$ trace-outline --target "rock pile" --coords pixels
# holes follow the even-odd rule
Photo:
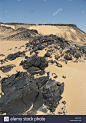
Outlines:
[[[68,61],[69,60],[79,59],[80,58],[86,55],[86,51],[85,48],[80,47],[72,43],[72,44],[66,40],[55,35],[52,34],[50,35],[41,36],[41,35],[33,37],[33,40],[31,41],[28,42],[30,43],[26,43],[26,46],[27,50],[31,51],[31,55],[34,51],[36,54],[38,50],[43,50],[45,48],[46,51],[45,56],[46,57],[50,57],[51,59],[53,54],[54,55],[56,60],[58,60],[62,58],[63,59]]]
[[[59,102],[61,99],[62,98],[61,95],[63,93],[64,89],[64,83],[60,84],[59,84],[55,82],[53,81],[55,80],[50,80],[47,82],[48,83],[44,85],[43,90],[44,104],[48,106],[48,109],[52,112],[54,112],[56,107],[58,106]]]
[[[21,51],[18,52],[13,54],[9,54],[6,58],[7,60],[11,60],[11,61],[17,58],[18,57],[24,57],[25,55],[25,51],[19,52]]]
[[[8,32],[6,33],[13,31],[14,29],[10,27],[2,26],[0,24],[0,32]]]
[[[47,66],[48,68],[48,60],[47,62],[45,57],[39,57],[35,54],[36,55],[33,55],[25,60],[23,61],[21,61],[20,65],[23,65],[23,69],[26,69],[29,73],[33,74],[40,73],[41,70],[44,70]]]
[[[27,40],[31,37],[39,33],[38,32],[37,30],[33,30],[32,28],[32,30],[26,29],[27,30],[22,29],[23,30],[25,31],[22,31],[16,34],[10,36],[5,39],[10,40],[20,40],[18,41],[23,40]],[[21,29],[17,30],[19,29],[15,30],[16,31],[20,31]]]

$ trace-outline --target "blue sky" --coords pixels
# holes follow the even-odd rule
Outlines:
[[[56,24],[75,24],[81,29],[85,32],[86,32],[86,0],[0,0],[0,22],[5,22],[3,23],[10,22],[16,22],[38,24],[43,24],[47,23]],[[32,10],[32,14],[31,12]]]

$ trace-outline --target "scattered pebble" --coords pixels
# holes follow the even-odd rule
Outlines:
[[[57,86],[60,86],[62,84],[59,82],[57,82]]]
[[[67,77],[63,75],[62,78],[66,79],[65,78]]]
[[[54,78],[57,78],[57,76],[54,76]]]
[[[66,101],[62,101],[62,102],[65,106],[66,102]]]

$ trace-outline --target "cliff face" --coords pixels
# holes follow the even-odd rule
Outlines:
[[[46,35],[53,34],[59,36],[60,38],[64,38],[66,40],[70,41],[74,41],[75,43],[80,42],[84,42],[85,44],[86,38],[86,33],[85,33],[76,26],[77,25],[71,24],[37,24],[39,25],[35,24],[31,24],[19,23],[2,23],[4,24],[0,24],[0,32],[5,33],[9,33],[9,36],[5,36],[8,37],[7,40],[8,39],[10,38],[9,37],[13,37],[13,38],[17,36],[18,37],[19,35],[19,38],[18,40],[24,40],[24,38],[21,38],[20,37],[24,36],[23,35],[23,34],[28,35],[25,33],[29,33],[27,32],[31,30],[29,29],[32,29],[37,30],[39,34]],[[34,36],[36,35],[34,34],[33,34]],[[26,37],[25,41],[27,39]],[[17,40],[17,38],[15,39]]]
[[[0,24],[1,24],[14,25],[44,25],[57,26],[66,26],[77,27],[75,24],[31,24],[27,23],[29,24],[25,23],[4,23],[0,22]]]

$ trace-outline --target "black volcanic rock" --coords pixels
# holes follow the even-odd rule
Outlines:
[[[77,58],[81,57],[80,53],[76,52],[78,53],[75,53],[75,57]]]
[[[63,75],[62,77],[65,79],[67,77]]]
[[[11,64],[9,65],[8,65],[0,67],[0,70],[5,73],[11,71],[12,68],[17,67],[15,65]]]
[[[28,76],[27,73],[19,72],[17,74],[13,74],[13,75],[7,78],[3,78],[1,81],[2,86],[2,90],[4,94],[2,97],[1,99],[0,97],[0,112],[4,113],[4,112],[8,114],[21,114],[30,108],[30,107],[32,103],[33,102],[37,99],[35,98],[38,93],[38,88],[34,79],[33,76]]]
[[[72,56],[65,55],[64,58],[64,59],[68,60],[72,60]]]
[[[0,54],[0,56],[6,56],[4,54]]]
[[[56,107],[58,106],[59,102],[61,99],[61,94],[63,93],[64,89],[64,83],[62,83],[62,84],[58,86],[56,82],[54,80],[50,80],[47,82],[48,83],[44,85],[43,90],[44,104],[49,107],[47,108],[52,112],[54,112]]]
[[[46,84],[49,79],[49,77],[47,76],[42,76],[44,77],[40,77],[36,79],[36,82],[39,88],[40,88]]]
[[[11,61],[17,58],[18,57],[24,57],[25,55],[25,51],[19,52],[21,51],[18,52],[13,54],[9,54],[6,59],[11,60]]]
[[[44,75],[45,73],[44,69],[43,71],[42,69],[40,72],[40,75]]]
[[[46,57],[50,57],[50,53],[46,53],[45,56]]]
[[[48,68],[48,61],[47,63],[46,58],[42,57],[38,57],[36,54],[32,56],[26,60],[22,61],[21,61],[20,65],[24,65],[23,66],[24,69],[29,69],[29,67],[33,67],[31,66],[36,67],[37,67],[41,69],[42,70],[46,68],[47,66]]]
[[[53,80],[49,80],[49,77],[47,76],[45,76],[34,79],[34,77],[33,75],[29,75],[25,72],[17,72],[17,73],[10,76],[11,77],[3,78],[1,81],[2,88],[2,92],[4,93],[0,99],[0,113],[6,113],[7,115],[11,115],[11,114],[15,115],[19,115],[24,113],[28,110],[32,111],[32,112],[38,108],[38,107],[42,106],[43,102],[47,107],[48,105],[48,109],[53,112],[59,103],[59,101],[61,98],[61,94],[63,93],[64,89],[64,83],[58,86],[57,84],[58,83]],[[33,106],[31,110],[30,107],[32,106],[33,103]]]
[[[27,70],[29,73],[33,75],[36,74],[40,73],[41,70],[37,67],[29,67]]]
[[[43,50],[44,47],[40,45],[38,46],[38,50]]]
[[[55,56],[55,58],[57,61],[60,57],[61,56]]]
[[[25,30],[10,36],[5,39],[10,40],[27,40],[32,36],[38,34],[38,31],[33,29],[32,30],[28,29]]]
[[[4,60],[0,60],[0,61],[2,65],[5,61]]]

